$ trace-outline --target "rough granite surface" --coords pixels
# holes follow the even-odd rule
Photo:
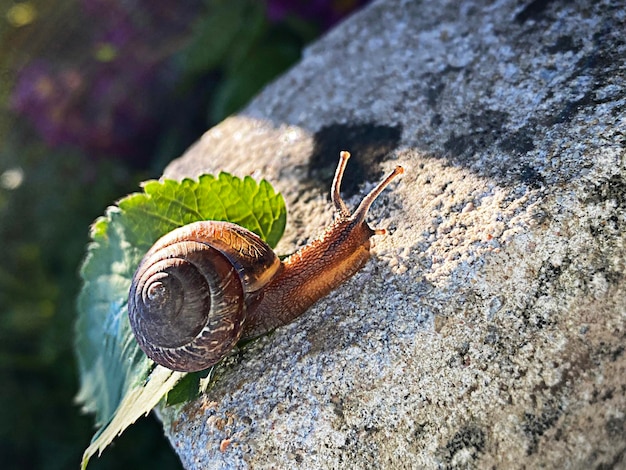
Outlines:
[[[389,228],[389,235],[375,238],[374,256],[365,269],[293,323],[237,351],[217,368],[215,385],[193,403],[159,409],[169,439],[187,469],[542,468],[626,468],[626,3],[618,0],[582,1],[517,0],[432,2],[385,0],[370,5],[310,47],[299,64],[263,91],[245,110],[208,131],[185,155],[168,166],[165,177],[183,178],[220,170],[267,179],[286,197],[289,213],[287,232],[276,251],[286,255],[313,238],[333,218],[328,193],[339,150],[351,150],[344,193],[351,207],[387,171],[399,163],[407,170],[371,209],[370,225]]]

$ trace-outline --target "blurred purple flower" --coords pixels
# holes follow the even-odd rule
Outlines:
[[[350,13],[367,4],[371,0],[266,0],[268,18],[272,21],[279,21],[291,14],[299,16],[307,20],[319,23],[324,29],[328,29]]]
[[[188,33],[205,1],[201,0],[188,0],[185,4],[168,0],[80,0],[84,27],[72,33],[77,44],[83,44],[81,50],[91,52],[86,55],[70,55],[62,59],[34,60],[25,66],[18,75],[10,100],[13,110],[28,120],[47,143],[54,146],[69,145],[77,147],[88,154],[126,156],[136,160],[149,158],[161,128],[174,126],[172,114],[166,110],[173,107],[172,91],[181,73],[175,62],[169,60],[183,44],[182,38]],[[326,29],[356,9],[366,4],[368,0],[266,0],[268,17],[276,22],[290,15],[296,15],[307,21],[316,23]]]
[[[175,49],[167,46],[189,27],[196,2],[187,3],[185,8],[174,8],[164,0],[137,0],[131,4],[118,0],[83,0],[82,5],[86,16],[92,18],[86,31],[77,32],[76,39],[86,42],[91,54],[85,58],[71,57],[63,62],[36,59],[20,71],[10,100],[12,109],[27,119],[47,143],[54,146],[65,145],[77,146],[87,153],[137,157],[151,150],[148,141],[152,141],[164,114],[161,110],[167,97],[165,92],[172,84],[172,68],[164,64]]]
[[[67,70],[55,76],[51,72],[50,65],[39,59],[26,67],[21,72],[11,98],[11,105],[14,110],[30,119],[34,126],[47,142],[53,145],[59,145],[68,139],[65,130],[68,120],[73,120],[67,111],[71,106],[70,97],[81,87],[82,81],[80,74]]]
[[[120,75],[104,63],[90,72],[88,67],[76,68],[69,66],[58,70],[49,63],[39,60],[24,68],[21,72],[11,98],[12,108],[20,114],[27,117],[46,143],[53,146],[66,145],[77,146],[90,153],[112,153],[124,155],[132,154],[140,144],[135,138],[150,130],[154,123],[151,117],[152,105],[149,100],[154,79],[150,70],[143,69],[142,64],[135,68],[129,67]]]

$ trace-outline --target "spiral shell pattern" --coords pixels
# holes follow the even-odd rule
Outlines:
[[[259,290],[274,278],[280,269],[280,260],[266,243],[255,234],[235,224],[217,221],[199,221],[175,229],[159,239],[143,258],[134,275],[129,293],[128,308],[131,327],[141,349],[155,362],[173,370],[191,372],[205,369],[213,365],[227,355],[241,337],[248,307],[257,300]]]
[[[196,241],[183,241],[169,245],[153,247],[143,260],[133,279],[129,297],[129,316],[131,326],[141,349],[155,362],[173,370],[184,371],[194,371],[206,369],[217,362],[228,353],[240,338],[245,317],[245,305],[242,284],[236,269],[222,253],[207,244]]]

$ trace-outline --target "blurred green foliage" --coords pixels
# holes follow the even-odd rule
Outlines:
[[[182,153],[206,129],[247,103],[266,83],[297,61],[303,46],[364,1],[194,0],[182,3],[166,0],[23,0],[0,0],[0,384],[0,463],[3,469],[76,469],[93,433],[93,416],[81,416],[73,401],[79,383],[72,349],[76,298],[80,286],[77,271],[85,252],[89,224],[119,197],[136,190],[140,180],[159,176],[165,164]],[[141,420],[126,431],[100,459],[93,459],[89,469],[128,468],[172,469],[181,467],[154,418]]]
[[[80,415],[73,401],[78,381],[73,355],[72,340],[75,311],[74,302],[78,292],[77,269],[83,256],[89,224],[112,200],[135,184],[139,175],[131,175],[124,167],[108,161],[87,162],[76,152],[55,152],[36,144],[16,147],[5,141],[0,156],[5,185],[0,188],[0,359],[0,445],[0,458],[3,468],[33,468],[52,469],[77,468],[83,450],[93,433],[93,417]],[[93,468],[116,468],[141,465],[147,454],[158,463],[154,468],[177,468],[178,462],[164,441],[157,422],[145,420],[116,445],[115,450],[101,460],[94,460]],[[21,182],[17,187],[6,185],[7,170],[15,177],[13,184]]]

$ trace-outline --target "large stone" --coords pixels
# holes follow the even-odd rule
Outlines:
[[[626,236],[626,9],[624,1],[472,1],[423,2],[390,0],[374,3],[310,47],[299,64],[269,87],[242,112],[208,131],[184,156],[171,164],[164,176],[180,178],[221,170],[267,178],[285,195],[289,210],[288,229],[277,251],[288,254],[320,232],[333,216],[327,193],[339,150],[351,150],[344,193],[352,205],[388,170],[401,163],[407,171],[375,205],[369,218],[371,225],[389,228],[390,235],[376,238],[375,254],[365,269],[293,323],[236,352],[219,367],[215,384],[205,395],[188,405],[160,409],[166,433],[187,468],[509,468],[626,468]]]

